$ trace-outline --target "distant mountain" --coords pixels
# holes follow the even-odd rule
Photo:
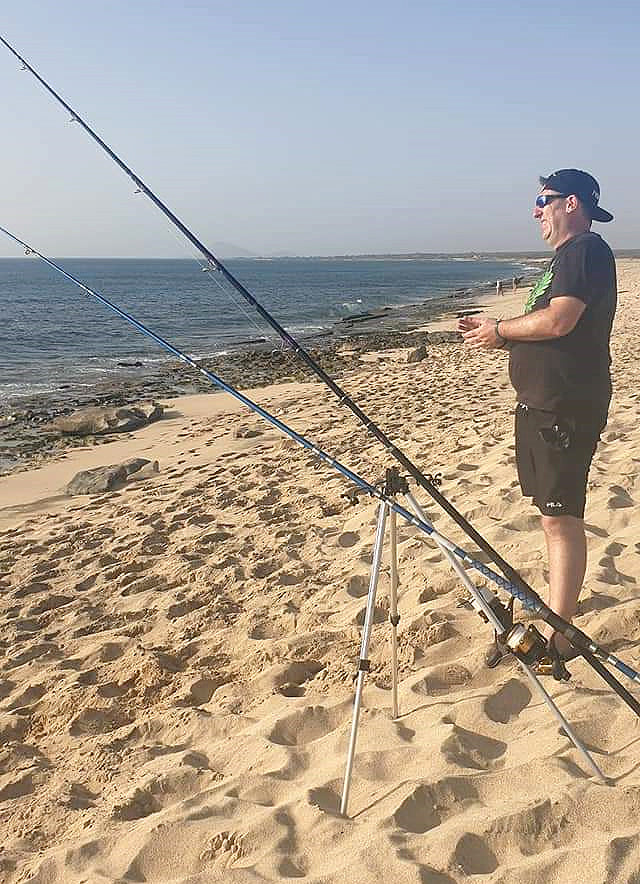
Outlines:
[[[247,250],[235,244],[226,242],[219,241],[210,246],[211,251],[220,258],[256,257],[256,253]]]

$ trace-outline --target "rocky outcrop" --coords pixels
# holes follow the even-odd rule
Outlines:
[[[56,418],[47,428],[66,435],[82,436],[129,432],[139,429],[161,418],[164,411],[164,406],[156,402],[150,402],[118,407],[91,407],[78,410],[69,415]]]

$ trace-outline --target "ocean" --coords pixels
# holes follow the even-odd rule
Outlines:
[[[64,389],[70,397],[104,383],[156,373],[172,358],[139,332],[35,257],[0,259],[0,406],[19,405],[21,398],[57,396]],[[499,260],[419,257],[415,258],[319,258],[228,259],[224,264],[289,332],[303,340],[336,332],[343,319],[386,308],[399,308],[494,284],[495,280],[527,275],[534,269],[525,263]],[[175,346],[196,358],[215,356],[271,340],[280,345],[276,334],[241,297],[226,285],[223,291],[216,283],[221,274],[203,272],[198,261],[161,259],[56,259],[71,274],[130,313]]]

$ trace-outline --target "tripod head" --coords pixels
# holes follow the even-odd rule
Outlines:
[[[401,475],[398,467],[392,467],[386,469],[384,478],[373,484],[376,490],[387,496],[394,496],[398,494],[405,494],[409,493],[409,476],[405,476]],[[371,493],[367,490],[356,487],[344,492],[341,496],[349,501],[352,505],[356,505],[360,495]],[[427,480],[434,488],[442,484],[442,473],[427,474]]]

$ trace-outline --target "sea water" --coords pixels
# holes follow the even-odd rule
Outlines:
[[[24,396],[57,394],[61,388],[78,392],[107,381],[158,370],[158,364],[172,358],[145,336],[35,257],[0,260],[0,403],[14,403]],[[524,262],[422,257],[418,258],[316,258],[230,259],[224,264],[287,330],[303,340],[330,332],[344,318],[385,308],[419,303],[526,274],[530,268]],[[125,310],[177,347],[195,358],[209,357],[278,338],[257,312],[214,271],[204,272],[198,261],[161,259],[56,259],[65,270]]]

